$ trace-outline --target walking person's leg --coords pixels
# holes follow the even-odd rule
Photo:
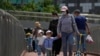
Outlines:
[[[41,56],[41,49],[39,45],[37,45],[37,48],[38,56]]]
[[[86,33],[83,29],[81,32],[83,34],[84,34],[81,39],[82,43],[81,41],[82,45],[82,52],[84,53],[86,50]]]
[[[73,33],[70,33],[68,37],[68,41],[69,47],[69,56],[72,56],[73,52],[73,46],[74,42],[73,37]]]
[[[55,54],[57,54],[54,56],[56,56],[60,53],[61,47],[61,39],[60,37],[57,41],[57,45]]]
[[[52,50],[49,50],[49,56],[52,56]]]
[[[38,48],[38,40],[35,38],[34,42],[35,40],[35,52],[37,52]]]
[[[56,46],[56,40],[53,41],[52,52],[52,56],[55,56]]]
[[[56,56],[60,53],[61,47],[61,38],[59,38],[53,41],[52,53],[52,56]]]
[[[62,32],[62,44],[63,52],[63,56],[67,56],[67,33]]]
[[[46,56],[51,56],[49,55],[50,53],[50,52],[47,48],[46,51]]]
[[[32,43],[33,51],[35,51],[35,41],[33,39]]]
[[[45,48],[42,46],[41,45],[41,50],[43,54],[43,56],[45,56]]]
[[[79,44],[80,38],[81,37],[77,36],[77,49],[78,51],[80,47]]]

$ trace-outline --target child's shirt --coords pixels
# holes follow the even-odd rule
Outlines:
[[[32,43],[33,39],[32,36],[28,36],[30,37],[25,38],[27,42],[27,44],[28,46],[33,44]]]
[[[37,37],[38,45],[43,45],[44,39],[45,41],[46,36],[41,36],[43,37]]]
[[[45,48],[46,49],[52,49],[52,47],[54,39],[53,37],[48,38],[48,36],[44,41],[43,45]]]

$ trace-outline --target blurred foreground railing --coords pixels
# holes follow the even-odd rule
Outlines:
[[[0,56],[20,56],[20,55],[25,48],[25,43],[24,39],[25,35],[24,33],[24,29],[22,25],[20,23],[15,17],[8,13],[0,9]]]

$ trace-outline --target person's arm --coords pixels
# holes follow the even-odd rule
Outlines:
[[[86,24],[86,30],[89,35],[90,33],[90,31],[89,26],[87,21]]]
[[[77,34],[81,34],[80,33],[77,27],[76,22],[74,16],[72,16],[72,18],[73,24],[72,24],[74,29],[73,29]]]
[[[47,29],[51,30],[52,26],[52,21],[50,21],[49,28]]]
[[[45,38],[43,42],[43,47],[46,48],[45,46],[46,40]]]
[[[57,31],[58,37],[61,37],[61,17],[58,21],[57,27]]]

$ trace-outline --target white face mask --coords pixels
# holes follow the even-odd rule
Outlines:
[[[65,15],[66,13],[67,12],[62,12],[62,15]]]

